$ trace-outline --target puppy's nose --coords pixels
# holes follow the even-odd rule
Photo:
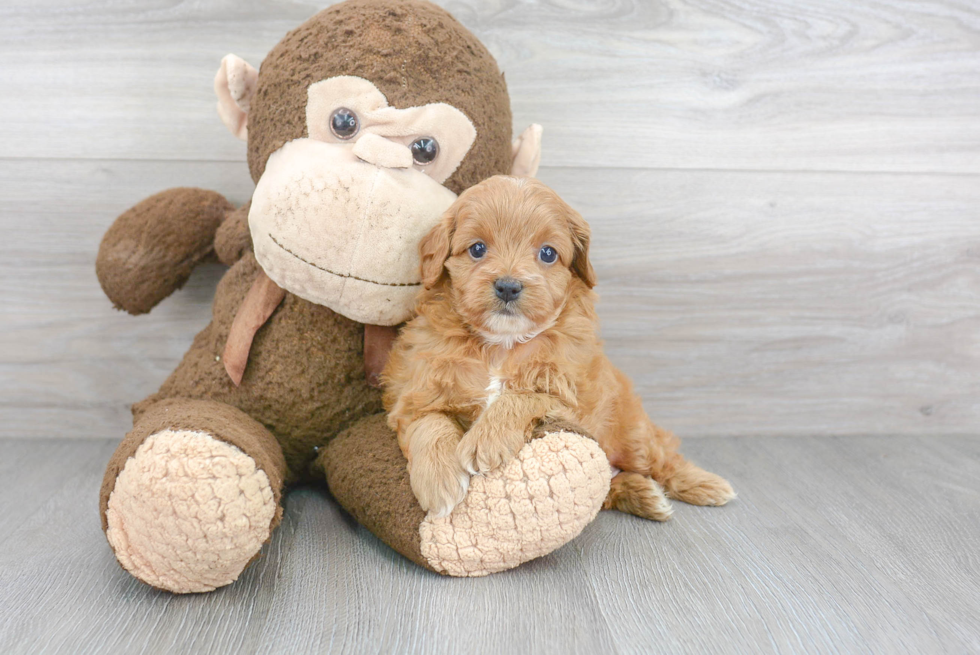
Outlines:
[[[494,282],[494,286],[497,297],[505,302],[509,302],[518,298],[522,290],[523,286],[518,280],[510,277],[499,278]]]

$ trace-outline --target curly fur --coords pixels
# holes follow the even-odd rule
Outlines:
[[[623,471],[614,478],[605,506],[659,521],[670,517],[669,497],[701,505],[722,505],[735,496],[728,482],[687,462],[678,451],[679,439],[650,422],[630,381],[602,352],[595,309],[595,274],[589,259],[590,228],[581,216],[546,186],[534,179],[496,176],[464,192],[420,245],[424,290],[417,303],[417,316],[405,326],[394,346],[384,376],[386,409],[409,467],[413,490],[425,510],[447,514],[462,497],[470,474],[485,473],[509,462],[529,438],[535,425],[543,419],[569,420],[580,425],[597,440],[613,466]],[[523,285],[518,298],[505,303],[494,291],[494,282],[507,276]],[[557,261],[548,265],[538,255],[545,244],[557,251]],[[486,244],[486,254],[477,260],[468,250],[477,241]]]

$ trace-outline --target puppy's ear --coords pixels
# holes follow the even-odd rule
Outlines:
[[[579,213],[566,204],[565,209],[566,217],[575,249],[571,270],[590,288],[594,288],[597,282],[595,273],[589,258],[589,251],[591,232],[589,225]]]
[[[422,282],[426,290],[433,288],[443,275],[444,265],[450,254],[451,239],[455,228],[456,216],[455,204],[446,211],[440,221],[420,242],[419,248]]]

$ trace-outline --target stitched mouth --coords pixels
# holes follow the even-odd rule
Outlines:
[[[303,263],[322,271],[341,278],[351,279],[381,286],[400,287],[410,287],[421,286],[421,282],[409,283],[397,283],[376,281],[349,274],[341,274],[309,261],[295,253],[277,241],[270,232],[268,235],[274,244],[284,251]]]

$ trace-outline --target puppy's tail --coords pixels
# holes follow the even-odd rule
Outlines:
[[[672,475],[664,481],[664,487],[669,497],[688,503],[696,505],[702,505],[721,506],[735,498],[736,494],[729,483],[723,478],[699,467],[678,455],[682,462]]]

